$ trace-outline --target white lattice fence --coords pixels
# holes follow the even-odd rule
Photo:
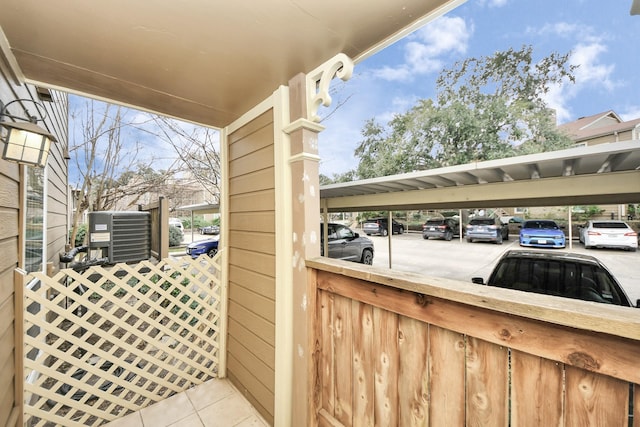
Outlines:
[[[81,273],[66,268],[51,278],[41,274],[31,275],[40,285],[25,292],[25,399],[25,423],[32,426],[96,426],[147,406],[216,376],[220,353],[219,340],[222,317],[219,310],[222,288],[220,277],[220,251],[214,259],[203,256],[196,260],[187,257],[177,260],[167,259],[159,263],[143,262],[135,265],[119,264],[109,267],[93,267]]]

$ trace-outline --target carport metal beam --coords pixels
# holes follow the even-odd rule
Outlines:
[[[322,202],[329,212],[364,211],[380,210],[384,211],[399,210],[479,208],[498,205],[505,207],[533,206],[567,206],[571,205],[637,203],[640,199],[640,169],[609,173],[566,176],[517,181],[456,186],[394,192],[326,198]]]

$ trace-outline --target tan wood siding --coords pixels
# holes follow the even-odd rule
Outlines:
[[[228,221],[229,303],[228,356],[227,375],[263,416],[272,423],[274,419],[275,351],[275,191],[272,111],[268,111],[229,135],[228,164],[229,193],[228,200]]]
[[[14,342],[13,338],[14,318],[13,302],[14,286],[14,276],[13,271],[20,263],[20,217],[22,210],[20,195],[22,168],[17,164],[0,160],[0,346],[3,350],[0,353],[0,425],[6,425],[16,404],[14,393]],[[67,214],[67,191],[68,173],[67,164],[63,154],[67,150],[68,119],[67,115],[68,109],[67,95],[59,92],[52,92],[53,102],[41,101],[38,96],[35,87],[30,85],[16,85],[0,56],[0,100],[5,104],[17,99],[27,99],[36,101],[43,105],[47,113],[45,121],[37,123],[54,134],[58,140],[51,148],[47,173],[47,260],[58,267],[58,255],[63,250],[66,242]],[[25,102],[24,106],[32,113],[36,111],[32,104]],[[12,104],[11,109],[16,115],[20,115],[18,107],[14,110]]]

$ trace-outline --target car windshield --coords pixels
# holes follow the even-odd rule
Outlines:
[[[611,228],[615,228],[624,229],[628,228],[626,224],[625,223],[613,222],[594,222],[593,224],[593,228],[607,228],[607,229]]]
[[[490,219],[473,219],[470,221],[470,225],[492,225],[494,224],[494,220],[489,218]]]
[[[552,229],[550,230],[558,229],[558,227],[556,223],[552,221],[528,221],[524,224],[523,228],[532,229]]]
[[[437,219],[439,220],[429,220],[425,223],[428,225],[439,225],[444,224],[445,221],[441,219]]]
[[[500,264],[490,279],[490,285],[499,287],[546,294],[619,305],[627,305],[626,300],[621,294],[610,275],[603,269],[594,264],[574,262],[566,262],[550,259],[532,259],[515,257],[506,259]]]

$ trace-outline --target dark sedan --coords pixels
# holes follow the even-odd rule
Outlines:
[[[213,257],[217,254],[219,245],[219,239],[217,238],[193,242],[188,245],[185,252],[193,258],[196,258],[204,253],[210,257]]]

